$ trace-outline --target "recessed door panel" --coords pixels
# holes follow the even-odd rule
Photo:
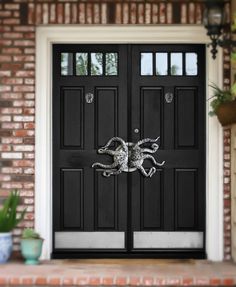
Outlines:
[[[62,210],[63,216],[63,224],[64,228],[72,228],[81,229],[82,227],[83,201],[83,170],[69,169],[62,169],[61,174],[63,189],[63,206]]]
[[[159,229],[161,228],[161,224],[162,202],[162,194],[163,190],[162,181],[162,171],[158,169],[158,172],[152,177],[150,179],[146,180],[142,177],[141,178],[141,208],[142,220],[141,229],[144,230]]]
[[[197,103],[197,92],[196,88],[184,87],[182,88],[178,87],[176,88],[175,107],[176,107],[175,112],[176,134],[176,148],[193,148],[197,147],[197,111],[198,108]]]
[[[163,89],[160,87],[142,87],[140,93],[141,91],[140,99],[141,115],[140,119],[141,121],[140,125],[141,129],[141,134],[142,138],[156,138],[158,134],[159,136],[162,135],[163,127],[162,128],[163,118]]]
[[[100,147],[105,145],[106,141],[114,136],[116,136],[118,132],[118,118],[117,120],[118,112],[118,94],[117,87],[111,87],[107,88],[96,88],[95,105],[95,122],[97,134],[96,140],[97,144],[96,147]]]
[[[96,229],[98,230],[107,229],[111,229],[115,230],[117,226],[117,178],[115,177],[106,178],[102,175],[102,171],[96,170],[95,173],[95,206],[96,214],[95,212],[96,220]]]
[[[176,195],[176,208],[177,212],[176,223],[176,228],[179,230],[189,229],[194,228],[197,224],[197,219],[196,215],[197,211],[196,206],[196,193],[198,181],[197,174],[197,170],[193,169],[177,169],[175,172],[175,179],[176,187],[175,185]]]
[[[63,146],[70,147],[74,147],[81,148],[83,145],[83,113],[84,115],[83,108],[83,88],[70,88],[62,87],[62,101],[61,105],[63,110],[61,115],[62,119],[63,133]]]

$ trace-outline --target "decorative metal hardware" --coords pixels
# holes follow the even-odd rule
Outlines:
[[[94,99],[94,95],[91,93],[86,93],[85,95],[86,103],[91,104],[92,103]]]
[[[171,103],[173,100],[173,93],[167,92],[165,95],[166,104],[167,103]]]
[[[139,133],[139,129],[137,128],[135,128],[134,131],[134,133],[137,133],[135,134]]]
[[[156,144],[159,138],[153,139],[148,138],[138,141],[136,144],[131,142],[125,142],[122,138],[118,137],[113,137],[108,141],[106,145],[98,150],[98,154],[107,154],[113,156],[114,162],[109,165],[102,164],[97,162],[92,165],[92,167],[99,167],[104,168],[103,174],[106,178],[112,175],[117,175],[123,172],[132,172],[138,169],[145,177],[151,177],[156,171],[156,167],[152,166],[147,173],[142,165],[145,159],[150,159],[154,165],[159,166],[164,166],[165,161],[160,163],[156,161],[154,157],[149,154],[154,154],[159,148],[159,144]],[[114,150],[108,149],[112,142],[120,142],[120,145]],[[140,147],[143,143],[153,143],[150,148]]]

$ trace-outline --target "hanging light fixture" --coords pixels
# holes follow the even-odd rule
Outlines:
[[[211,44],[210,44],[212,48],[211,51],[213,59],[217,58],[216,57],[217,51],[217,45],[221,47],[229,47],[236,46],[236,41],[232,41],[230,35],[230,23],[227,23],[226,15],[225,10],[225,1],[223,0],[208,0],[206,1],[205,2],[205,8],[203,17],[203,21],[204,25],[207,30],[207,34],[210,38],[211,40]]]

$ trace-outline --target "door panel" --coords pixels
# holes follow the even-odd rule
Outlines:
[[[162,196],[161,192],[163,188],[162,185],[162,171],[158,170],[156,174],[149,180],[145,180],[145,178],[141,177],[141,201],[140,199],[142,215],[141,216],[141,226],[142,230],[146,230],[159,229],[161,228],[161,213],[162,209],[161,206],[162,200]]]
[[[97,215],[96,217],[97,221],[95,227],[97,230],[110,229],[116,230],[117,226],[117,199],[116,201],[117,195],[117,178],[115,177],[106,178],[102,175],[102,171],[96,169],[95,174],[95,210]]]
[[[175,136],[176,136],[175,141],[175,148],[180,149],[193,148],[191,149],[197,148],[197,141],[198,137],[197,130],[198,123],[197,122],[197,117],[198,111],[197,100],[198,94],[196,88],[184,87],[176,87],[175,92],[176,97],[175,114],[175,124],[176,122],[175,131],[176,131]]]
[[[162,141],[163,127],[163,89],[159,87],[141,87],[140,96],[140,120],[141,134],[141,138],[156,138],[158,134],[160,137],[160,146]]]
[[[53,179],[53,222],[55,235],[54,246],[55,253],[69,252],[73,249],[82,252],[86,249],[106,250],[112,252],[116,249],[124,250],[126,245],[125,233],[127,229],[127,176],[105,178],[100,168],[94,169],[90,166],[95,162],[103,162],[107,164],[113,159],[107,155],[101,156],[97,154],[97,149],[102,146],[113,136],[118,136],[127,139],[127,74],[123,61],[115,62],[114,53],[123,59],[127,57],[126,46],[118,45],[54,45],[53,50],[54,83],[53,90]],[[108,243],[116,234],[119,238],[113,244]],[[69,63],[61,64],[61,58]],[[118,70],[123,72],[118,75]],[[81,239],[81,244],[76,242]],[[69,55],[67,60],[65,54]],[[62,244],[61,240],[66,240]]]
[[[158,237],[169,240],[166,231],[170,232],[174,238],[175,234],[181,238],[181,234],[176,232],[188,230],[195,233],[185,236],[197,239],[197,244],[181,243],[179,247],[187,249],[204,249],[204,236],[198,236],[200,231],[202,235],[205,227],[204,212],[203,208],[205,198],[204,177],[205,163],[204,159],[205,149],[204,119],[205,115],[204,91],[205,79],[205,69],[204,62],[199,60],[204,58],[204,47],[199,45],[132,45],[132,118],[131,123],[132,141],[136,142],[141,138],[156,138],[160,135],[160,149],[153,155],[158,162],[165,160],[165,165],[151,178],[144,178],[140,173],[130,174],[135,184],[131,184],[132,218],[132,229],[134,240],[134,246],[131,251],[136,253],[140,249],[161,251],[165,244],[158,241]],[[194,52],[193,69],[191,76],[187,74],[191,71],[190,63],[186,66],[186,57],[189,61],[189,52]],[[163,64],[162,60],[157,60],[163,56],[168,70],[159,69],[158,64]],[[147,169],[153,166],[153,162],[145,159],[143,166]],[[134,129],[140,129],[140,134],[134,133]],[[138,94],[141,101],[136,101]],[[171,242],[169,249],[174,248]],[[139,66],[137,62],[141,63],[141,71]],[[198,59],[196,66],[196,54]],[[145,235],[147,240],[145,245]]]
[[[62,113],[62,124],[61,122],[62,130],[62,147],[70,147],[83,148],[83,136],[84,116],[83,118],[84,113],[83,108],[84,110],[83,99],[83,89],[79,88],[71,88],[67,87],[62,89],[62,97],[61,101]]]
[[[56,258],[67,257],[105,256],[110,257],[124,256],[129,257],[142,256],[151,257],[204,257],[205,217],[205,47],[201,45],[75,45],[54,44],[53,49],[53,220],[54,243],[52,256]],[[98,162],[107,165],[113,163],[114,159],[111,155],[98,153],[98,149],[104,146],[111,137],[120,137],[126,142],[137,142],[142,139],[160,137],[158,141],[159,148],[154,154],[151,143],[145,143],[139,147],[145,148],[144,155],[150,155],[142,162],[146,173],[155,165],[156,171],[152,177],[144,177],[138,170],[105,177],[101,167],[92,168],[93,163]],[[158,162],[166,161],[164,166],[156,166],[151,156]],[[114,151],[120,144],[114,142],[108,148]]]
[[[188,229],[192,229],[196,226],[197,222],[196,213],[197,213],[196,204],[196,198],[195,198],[197,187],[198,178],[197,177],[197,169],[175,169],[175,181],[176,187],[175,185],[176,197],[176,209],[177,213],[176,222],[176,229],[179,230]]]
[[[83,171],[76,169],[61,169],[61,178],[63,183],[62,190],[62,197],[63,195],[62,204],[62,214],[64,215],[63,222],[63,226],[66,230],[66,228],[71,228],[82,229],[82,224],[83,204],[82,206],[83,198]]]
[[[113,137],[118,134],[118,111],[119,113],[118,106],[118,87],[98,87],[95,91],[95,130],[97,131],[96,138],[96,144],[95,148],[97,149],[105,145],[104,139],[109,139]]]

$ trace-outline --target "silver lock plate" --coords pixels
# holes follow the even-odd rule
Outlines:
[[[94,95],[91,93],[86,93],[85,96],[86,103],[91,104],[92,103],[94,99]]]
[[[166,103],[171,103],[173,100],[173,93],[169,92],[168,91],[165,95],[165,99]]]

